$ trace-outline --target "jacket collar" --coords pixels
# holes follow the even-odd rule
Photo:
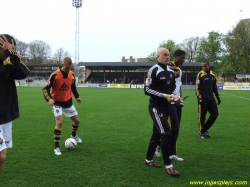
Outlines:
[[[158,65],[164,69],[166,69],[167,65],[161,64],[163,63],[158,62]]]

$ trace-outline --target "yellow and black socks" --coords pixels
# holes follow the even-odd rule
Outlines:
[[[74,122],[72,125],[72,136],[75,137],[76,135],[77,129],[78,131],[79,124],[77,125],[76,126]]]
[[[55,148],[60,147],[59,145],[60,141],[61,133],[61,128],[60,128],[56,126],[55,125],[54,136]]]

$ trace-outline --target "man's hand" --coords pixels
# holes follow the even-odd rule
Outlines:
[[[174,101],[180,99],[180,97],[175,95],[163,94],[162,97],[164,98],[169,102]]]
[[[167,94],[164,94],[161,96],[169,102],[171,101],[171,95]]]
[[[3,39],[1,36],[0,39],[0,46],[4,51],[9,48],[11,47],[14,48],[15,47],[13,38],[11,41],[13,43],[10,44],[5,36],[3,34]]]
[[[218,102],[218,106],[221,102],[220,97],[216,97]]]
[[[203,100],[202,99],[198,99],[198,102],[201,106],[203,104]]]
[[[81,104],[81,100],[82,99],[78,98],[76,99],[77,103]]]
[[[54,105],[55,101],[52,99],[49,100],[49,105],[52,106]]]
[[[176,95],[171,95],[171,101],[176,101],[181,99],[182,98]]]
[[[179,69],[176,73],[175,71],[175,78],[181,77],[180,76],[180,72]]]

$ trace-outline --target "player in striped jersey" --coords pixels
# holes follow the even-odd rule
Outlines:
[[[66,117],[70,117],[73,122],[72,127],[72,132],[71,137],[75,139],[78,143],[82,143],[82,141],[76,134],[79,126],[80,120],[77,112],[72,102],[72,91],[77,101],[80,105],[81,100],[77,91],[75,83],[75,77],[72,71],[71,72],[72,66],[72,61],[69,57],[65,57],[62,63],[62,68],[52,73],[43,89],[43,93],[45,98],[49,103],[52,107],[56,122],[54,133],[54,137],[55,145],[54,153],[57,155],[61,155],[60,146],[61,131],[63,124],[63,120],[62,113],[64,113]],[[52,89],[52,93],[50,93],[50,89]]]
[[[3,165],[7,155],[7,149],[12,147],[12,122],[19,117],[18,97],[15,83],[15,79],[19,80],[26,78],[29,74],[29,70],[15,50],[16,43],[13,37],[7,34],[1,34],[0,37],[0,175],[3,168]]]

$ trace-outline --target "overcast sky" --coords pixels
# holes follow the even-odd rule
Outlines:
[[[135,58],[145,58],[152,52],[156,51],[157,47],[162,41],[170,39],[175,41],[178,44],[187,38],[199,36],[208,36],[207,32],[216,31],[225,34],[234,27],[240,19],[245,19],[250,18],[250,0],[177,0],[173,1],[165,0],[83,0],[83,6],[79,9],[80,15],[80,46],[79,61],[88,62],[120,62],[123,56],[128,59],[131,55]],[[1,10],[1,20],[0,33],[7,33],[13,35],[18,39],[27,43],[37,40],[41,40],[50,45],[52,54],[61,47],[72,55],[72,58],[75,62],[75,41],[76,19],[76,8],[72,7],[72,0],[0,0]]]

